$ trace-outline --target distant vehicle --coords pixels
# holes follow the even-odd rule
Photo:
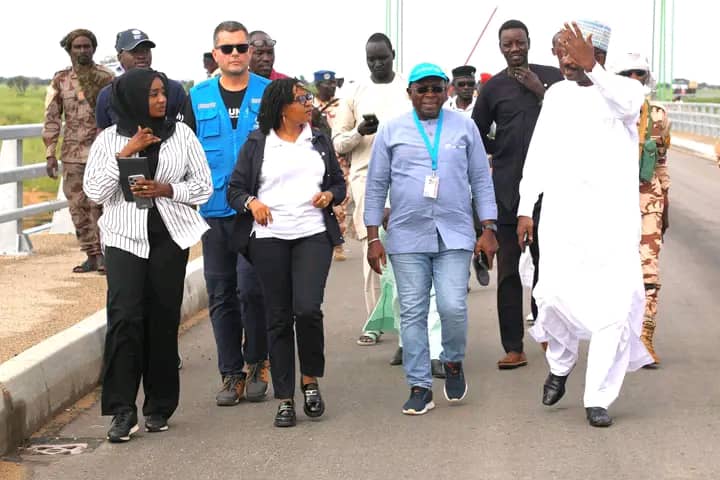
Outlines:
[[[672,86],[673,96],[678,97],[689,95],[694,95],[697,90],[697,82],[679,78],[674,80]]]

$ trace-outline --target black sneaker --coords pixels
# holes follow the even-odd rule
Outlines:
[[[274,421],[274,425],[277,427],[292,427],[296,425],[296,415],[294,406],[294,402],[290,400],[286,400],[281,402],[278,407]]]
[[[410,398],[404,404],[402,412],[407,415],[423,415],[435,407],[431,390],[423,387],[416,386],[411,388]]]
[[[139,430],[136,413],[132,411],[125,411],[114,415],[111,426],[107,434],[107,439],[112,443],[120,443],[129,441],[132,435]]]
[[[444,369],[442,362],[438,359],[431,359],[431,373],[434,378],[444,379],[446,377]]]
[[[147,432],[153,432],[151,433],[159,432],[163,432],[168,430],[168,426],[167,419],[164,415],[160,414],[152,414],[145,418],[145,427]]]
[[[216,402],[218,406],[232,406],[238,404],[240,400],[244,397],[245,383],[245,374],[240,375],[229,375],[223,378],[223,387],[221,391],[216,394]]]
[[[450,402],[458,402],[464,399],[468,390],[467,383],[466,383],[462,366],[462,362],[446,362],[444,365],[446,376],[444,390],[445,397]]]

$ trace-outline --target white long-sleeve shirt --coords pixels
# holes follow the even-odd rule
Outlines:
[[[406,90],[408,85],[406,80],[396,73],[392,82],[385,84],[374,83],[370,78],[358,84],[353,92],[341,99],[333,125],[332,133],[334,148],[339,155],[351,154],[351,179],[358,173],[366,175],[371,155],[372,147],[375,135],[362,136],[357,131],[357,127],[363,120],[363,115],[375,114],[381,126],[389,120],[411,110],[412,106]]]
[[[209,167],[203,148],[190,128],[182,123],[177,123],[174,134],[161,144],[155,178],[157,182],[170,184],[173,191],[173,198],[155,197],[155,205],[173,241],[183,250],[198,242],[203,234],[209,227],[193,206],[205,203],[213,191]],[[84,191],[90,200],[103,205],[103,213],[98,223],[103,246],[110,246],[121,249],[142,258],[148,258],[150,251],[148,232],[148,209],[137,209],[135,202],[127,202],[124,198],[120,185],[116,153],[121,151],[130,139],[117,133],[116,126],[111,126],[100,133],[91,147],[84,178]]]

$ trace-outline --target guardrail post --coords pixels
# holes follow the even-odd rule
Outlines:
[[[68,208],[64,208],[53,213],[50,230],[48,231],[52,234],[75,234],[75,228]],[[63,188],[64,181],[61,175],[58,188],[57,200],[61,201],[66,199]]]
[[[31,250],[31,246],[27,237],[23,234],[22,223],[22,218],[14,222],[7,222],[0,225],[0,254],[7,255],[28,254]],[[22,139],[16,139],[14,140],[3,140],[0,152],[0,170],[12,169],[22,165]],[[0,185],[0,211],[9,210],[22,207],[23,203],[23,189],[22,182],[18,182],[13,184]]]

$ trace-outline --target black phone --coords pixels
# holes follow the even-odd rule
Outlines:
[[[368,123],[372,123],[376,124],[380,122],[379,121],[375,114],[371,113],[369,114],[365,114],[363,115],[363,119]]]

